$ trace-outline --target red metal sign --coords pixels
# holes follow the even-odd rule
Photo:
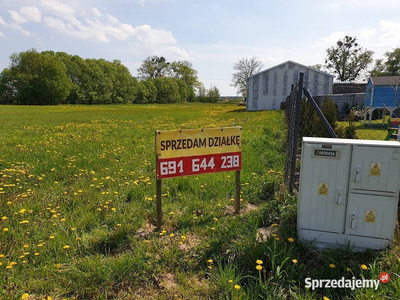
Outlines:
[[[191,156],[174,158],[158,159],[157,178],[159,179],[200,174],[228,171],[240,170],[242,165],[241,152],[234,152],[230,153]]]

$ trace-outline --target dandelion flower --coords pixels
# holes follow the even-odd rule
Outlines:
[[[328,265],[331,267],[329,268],[335,268],[335,265],[333,264]]]
[[[54,239],[54,236],[51,236],[48,238],[53,239]]]
[[[209,258],[208,263],[213,263],[213,261],[214,260],[210,259]]]
[[[346,269],[347,272],[351,272],[351,270],[348,266]]]
[[[229,283],[233,283],[233,280],[228,280]]]
[[[260,265],[264,263],[263,262],[262,260],[257,260],[256,263]]]
[[[277,227],[279,225],[275,223],[270,226],[272,227]]]
[[[237,291],[238,290],[241,288],[239,285],[235,285],[234,287]]]
[[[21,300],[26,299],[30,298],[29,297],[29,294],[28,293],[24,293],[21,297]]]
[[[8,218],[5,216],[4,216],[0,219],[5,220]]]
[[[297,264],[299,262],[295,259],[294,259],[291,261],[295,264]]]
[[[10,229],[7,228],[3,228],[3,231],[6,232]]]
[[[10,269],[14,268],[10,265],[6,266],[6,269]]]
[[[369,268],[364,264],[361,264],[361,269],[366,270]]]
[[[295,242],[294,241],[294,239],[292,238],[288,238],[288,241],[291,243]]]
[[[329,298],[325,296],[324,295],[323,300],[330,300],[330,298]]]
[[[170,236],[171,237],[175,237],[175,234],[171,233]]]
[[[261,265],[257,265],[256,268],[258,270],[262,270],[262,266]]]
[[[33,254],[36,256],[38,256],[40,254],[37,252]]]
[[[69,245],[65,245],[64,247],[63,245],[63,249],[69,249],[71,247]]]

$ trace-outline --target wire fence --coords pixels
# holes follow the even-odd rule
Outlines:
[[[334,85],[330,94],[322,93],[327,89],[323,83],[308,81],[300,72],[299,81],[293,88],[285,103],[285,114],[288,131],[287,136],[287,142],[285,170],[285,183],[290,193],[296,192],[299,187],[301,145],[302,137],[315,137],[338,138],[374,140],[400,140],[398,129],[400,125],[400,90],[400,77],[374,77],[368,83],[342,83]]]

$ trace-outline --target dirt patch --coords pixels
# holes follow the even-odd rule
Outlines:
[[[166,273],[161,279],[161,286],[169,290],[175,288],[177,285],[175,281],[175,278],[173,274],[169,273]]]
[[[276,227],[267,227],[259,228],[257,232],[256,242],[265,242],[268,238],[272,237],[273,234],[277,234],[278,232],[278,227],[274,226]]]
[[[141,237],[145,238],[149,236],[156,228],[155,226],[147,222],[144,228],[139,228],[136,232],[135,238],[136,237]]]
[[[182,244],[178,244],[178,248],[181,250],[186,251],[188,251],[197,246],[201,243],[202,240],[196,235],[191,234],[186,236],[186,239],[181,239]]]
[[[251,203],[247,203],[243,210],[243,213],[249,213],[258,209],[260,206],[249,204]]]
[[[249,213],[258,209],[260,206],[255,205],[248,203],[243,207],[241,208],[240,213],[245,213],[243,214]],[[235,215],[235,207],[230,205],[231,206],[226,207],[225,210],[225,215]]]

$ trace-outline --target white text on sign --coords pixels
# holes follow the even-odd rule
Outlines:
[[[186,176],[199,174],[238,170],[241,170],[241,152],[234,153],[215,154],[205,155],[162,159],[158,160],[158,172],[157,177],[160,179],[181,176]]]

